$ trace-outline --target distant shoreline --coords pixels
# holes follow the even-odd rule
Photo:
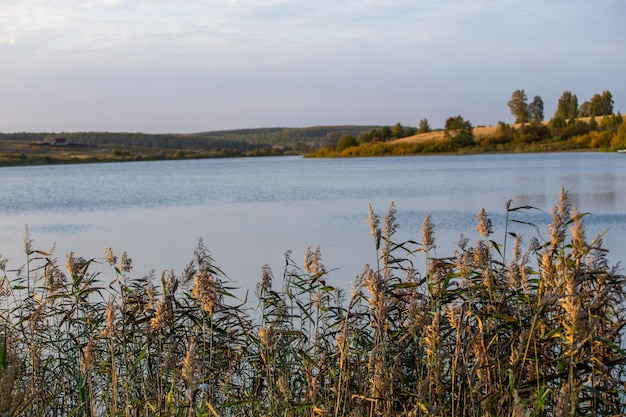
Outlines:
[[[315,157],[357,157],[423,155],[571,152],[615,151],[624,147],[610,145],[613,138],[623,122],[620,113],[597,118],[600,122],[588,117],[567,121],[559,127],[547,122],[536,124],[507,124],[502,122],[497,125],[471,127],[471,141],[461,146],[453,144],[451,133],[442,129],[432,130],[422,133],[365,142],[356,142],[356,136],[371,135],[389,127],[365,126],[321,126],[305,128],[264,128],[209,132],[193,134],[164,134],[160,135],[136,133],[80,132],[63,134],[41,133],[0,133],[0,167],[167,160],[202,159],[237,157],[300,155],[306,158]],[[340,139],[347,136],[353,137],[353,145],[339,151],[335,149]],[[405,133],[411,130],[415,133],[415,128],[406,128]]]

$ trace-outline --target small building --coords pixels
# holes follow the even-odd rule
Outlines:
[[[58,138],[54,138],[50,141],[50,145],[53,146],[68,146],[69,142],[66,137],[56,137]]]

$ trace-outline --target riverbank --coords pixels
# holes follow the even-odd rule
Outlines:
[[[270,156],[286,154],[277,149],[262,148],[251,151],[188,149],[173,149],[133,146],[128,146],[69,144],[61,146],[55,146],[45,143],[25,143],[21,141],[14,141],[0,140],[0,167],[65,164],[143,161],[216,158],[233,157]]]
[[[260,156],[303,155],[310,157],[359,157],[401,155],[562,152],[567,151],[614,151],[626,147],[626,125],[619,113],[597,121],[593,118],[580,118],[559,124],[553,121],[536,124],[508,124],[501,122],[497,125],[474,127],[464,134],[463,142],[459,142],[457,131],[439,129],[419,134],[391,136],[381,139],[376,136],[385,129],[374,129],[370,126],[335,126],[300,128],[271,128],[202,133],[185,135],[172,134],[154,135],[145,134],[96,132],[72,133],[65,135],[38,133],[0,134],[0,166],[12,166],[165,160]],[[344,138],[351,138],[351,146],[346,147],[341,144]],[[415,132],[415,128],[405,128],[405,132]]]
[[[373,132],[358,139],[345,137],[336,143],[320,149],[310,157],[351,157],[434,154],[458,154],[556,152],[581,150],[588,151],[614,151],[626,146],[626,125],[620,113],[596,119],[591,117],[568,120],[553,120],[549,122],[518,124],[511,125],[501,122],[496,125],[472,127],[468,122],[458,129],[441,129],[403,137],[382,138]]]

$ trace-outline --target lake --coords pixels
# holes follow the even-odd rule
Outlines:
[[[477,238],[475,215],[484,206],[493,221],[496,241],[503,241],[506,200],[513,199],[513,206],[531,205],[539,209],[515,216],[520,220],[536,222],[544,236],[562,185],[568,190],[581,211],[592,213],[586,219],[588,237],[605,231],[604,244],[613,263],[626,258],[626,156],[615,153],[552,153],[492,155],[389,157],[345,159],[305,159],[297,156],[285,157],[190,160],[0,168],[0,254],[10,259],[9,269],[24,264],[23,245],[24,228],[28,225],[37,249],[50,250],[53,246],[62,266],[69,250],[80,256],[103,261],[105,247],[110,246],[117,255],[126,250],[133,260],[132,276],[142,276],[154,269],[159,276],[164,269],[180,272],[191,258],[198,239],[202,237],[219,267],[243,288],[253,289],[260,276],[260,266],[269,263],[276,277],[282,276],[285,252],[291,249],[293,258],[301,265],[307,246],[321,246],[325,267],[338,269],[330,276],[345,288],[366,263],[375,263],[376,255],[366,222],[369,202],[382,216],[391,202],[395,202],[400,226],[397,240],[412,239],[421,241],[421,223],[428,213],[435,224],[438,257],[450,255],[461,233],[474,242]],[[514,223],[510,229],[529,238],[536,232],[530,227]],[[112,271],[104,269],[103,281],[112,277]]]

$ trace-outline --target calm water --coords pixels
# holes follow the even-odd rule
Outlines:
[[[0,169],[0,254],[11,259],[10,268],[23,264],[22,241],[25,225],[29,228],[39,249],[48,250],[55,244],[55,253],[63,265],[66,253],[71,250],[86,258],[102,258],[104,246],[110,246],[117,254],[124,250],[134,259],[134,276],[171,269],[179,272],[190,259],[199,238],[203,238],[219,266],[244,288],[254,288],[262,264],[270,264],[276,276],[281,276],[285,251],[292,250],[294,259],[300,263],[307,246],[321,246],[326,267],[339,269],[332,275],[345,287],[365,264],[375,262],[375,255],[366,222],[368,202],[383,215],[391,201],[396,203],[400,225],[398,239],[421,239],[420,227],[425,216],[430,213],[435,224],[439,256],[449,255],[461,232],[472,240],[477,239],[474,216],[482,206],[489,212],[496,230],[495,240],[502,241],[505,202],[511,198],[514,205],[531,205],[543,210],[516,216],[545,226],[562,185],[566,187],[582,211],[593,213],[587,219],[588,236],[608,230],[604,240],[613,262],[626,259],[626,156],[606,153],[399,157],[361,159],[303,159],[299,157],[285,157],[4,168]],[[532,228],[514,225],[515,231],[529,237],[534,234]]]

